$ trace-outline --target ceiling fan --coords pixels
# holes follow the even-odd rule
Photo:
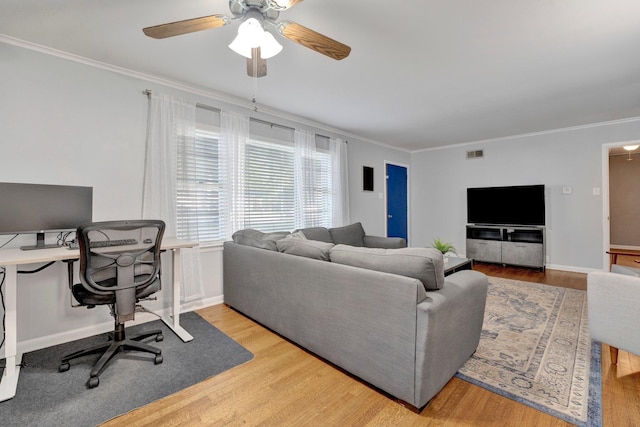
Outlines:
[[[269,32],[265,30],[265,26],[274,28],[281,36],[324,55],[336,60],[344,59],[349,55],[351,48],[344,44],[294,22],[286,20],[277,21],[280,13],[294,6],[304,0],[229,0],[229,6],[232,17],[218,14],[147,27],[143,29],[144,34],[152,38],[161,39],[224,26],[236,21],[242,22],[238,31],[238,36],[228,47],[247,58],[247,72],[250,77],[261,77],[266,75],[266,59],[278,53],[282,48]]]

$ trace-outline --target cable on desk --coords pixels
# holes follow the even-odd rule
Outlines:
[[[1,267],[2,279],[0,282],[0,300],[2,307],[3,312],[2,321],[2,339],[0,342],[0,349],[4,345],[6,334],[6,328],[5,324],[6,314],[6,309],[5,305],[4,296],[3,286],[5,281],[6,273],[5,268]]]
[[[4,345],[6,334],[6,310],[4,298],[4,293],[3,286],[5,281],[6,275],[6,269],[0,266],[0,274],[2,274],[2,278],[0,281],[0,301],[2,308],[3,312],[2,321],[2,339],[0,342],[0,348]],[[47,268],[55,263],[55,261],[52,261],[34,270],[26,271],[17,271],[18,274],[31,274],[39,272]]]
[[[75,242],[75,235],[73,239],[69,240],[68,241],[69,236],[73,233],[75,233],[75,231],[69,231],[67,232],[60,232],[57,237],[57,245],[60,246],[68,246],[70,243]]]
[[[0,246],[0,248],[3,248],[4,247],[12,241],[17,238],[19,234],[15,234],[13,237],[6,242]]]
[[[20,274],[31,274],[39,272],[47,268],[55,263],[57,261],[52,261],[34,270],[26,270],[28,271],[22,270],[18,270],[17,273]]]

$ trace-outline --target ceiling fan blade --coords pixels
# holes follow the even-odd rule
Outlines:
[[[175,36],[224,26],[231,22],[231,19],[224,15],[210,15],[212,16],[207,16],[180,21],[158,25],[144,28],[143,31],[147,36],[158,39],[161,39]]]
[[[271,0],[271,3],[275,4],[277,6],[273,8],[275,9],[280,10],[285,10],[290,8],[303,1],[304,0]]]
[[[266,76],[267,72],[267,64],[266,59],[261,58],[260,51],[260,47],[252,48],[252,58],[246,58],[247,72],[248,76],[253,77],[262,77]]]
[[[350,54],[351,48],[346,45],[321,34],[294,22],[288,21],[282,21],[277,27],[279,33],[283,36],[297,43],[336,60],[341,60],[345,58]]]

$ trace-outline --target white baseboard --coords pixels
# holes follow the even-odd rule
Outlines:
[[[19,342],[17,346],[18,353],[24,353],[92,336],[98,334],[109,332],[113,330],[113,320],[110,321],[91,325],[47,336]],[[181,304],[181,313],[193,311],[222,303],[224,299],[222,295],[197,301]],[[127,322],[127,327],[135,325],[143,324],[160,318],[156,315],[169,316],[169,308],[160,311],[155,314],[146,312],[136,313],[136,317],[135,321]]]
[[[602,271],[602,269],[598,269],[582,267],[567,266],[561,265],[548,264],[544,267],[547,269],[553,270],[557,270],[571,272],[583,273],[588,274],[589,272],[598,271]]]
[[[602,269],[598,269],[582,267],[569,266],[552,264],[546,264],[545,269],[564,271],[571,272],[583,273],[587,274],[593,271],[602,271]],[[529,268],[528,266],[524,268]],[[499,265],[501,264],[496,264]]]
[[[182,303],[181,306],[182,312],[188,312],[197,310],[211,306],[221,304],[225,301],[223,295],[218,296],[187,303]]]

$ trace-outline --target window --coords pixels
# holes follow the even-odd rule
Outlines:
[[[197,240],[201,242],[223,240],[224,229],[220,216],[223,200],[222,194],[224,190],[222,184],[219,143],[219,134],[211,130],[197,129],[195,137],[195,143],[193,147],[187,147],[179,142],[177,161],[177,237],[187,239]]]
[[[265,232],[291,230],[295,228],[294,160],[294,148],[290,145],[251,140],[245,149],[245,183],[246,187],[244,208],[245,216],[244,221],[246,228],[254,228]]]
[[[304,182],[303,195],[305,199],[304,210],[301,214],[303,221],[305,227],[318,227],[316,226],[330,227],[332,220],[332,206],[333,202],[332,191],[332,180],[331,157],[327,151],[315,151],[312,159],[307,159],[305,167],[312,168],[312,171],[308,174],[314,178],[309,182]]]
[[[219,129],[198,124],[193,147],[188,147],[183,143],[179,144],[177,163],[177,237],[205,242],[229,239],[224,206],[228,189],[225,162],[221,155]],[[295,149],[292,142],[272,140],[264,137],[252,137],[244,149],[244,191],[242,204],[244,212],[244,227],[256,229],[265,232],[292,230],[296,227]],[[313,179],[305,183],[299,190],[305,199],[303,212],[298,213],[305,227],[318,226],[330,227],[332,218],[332,175],[331,156],[327,150],[318,150],[311,160],[307,159],[305,167],[312,168],[311,175]]]

